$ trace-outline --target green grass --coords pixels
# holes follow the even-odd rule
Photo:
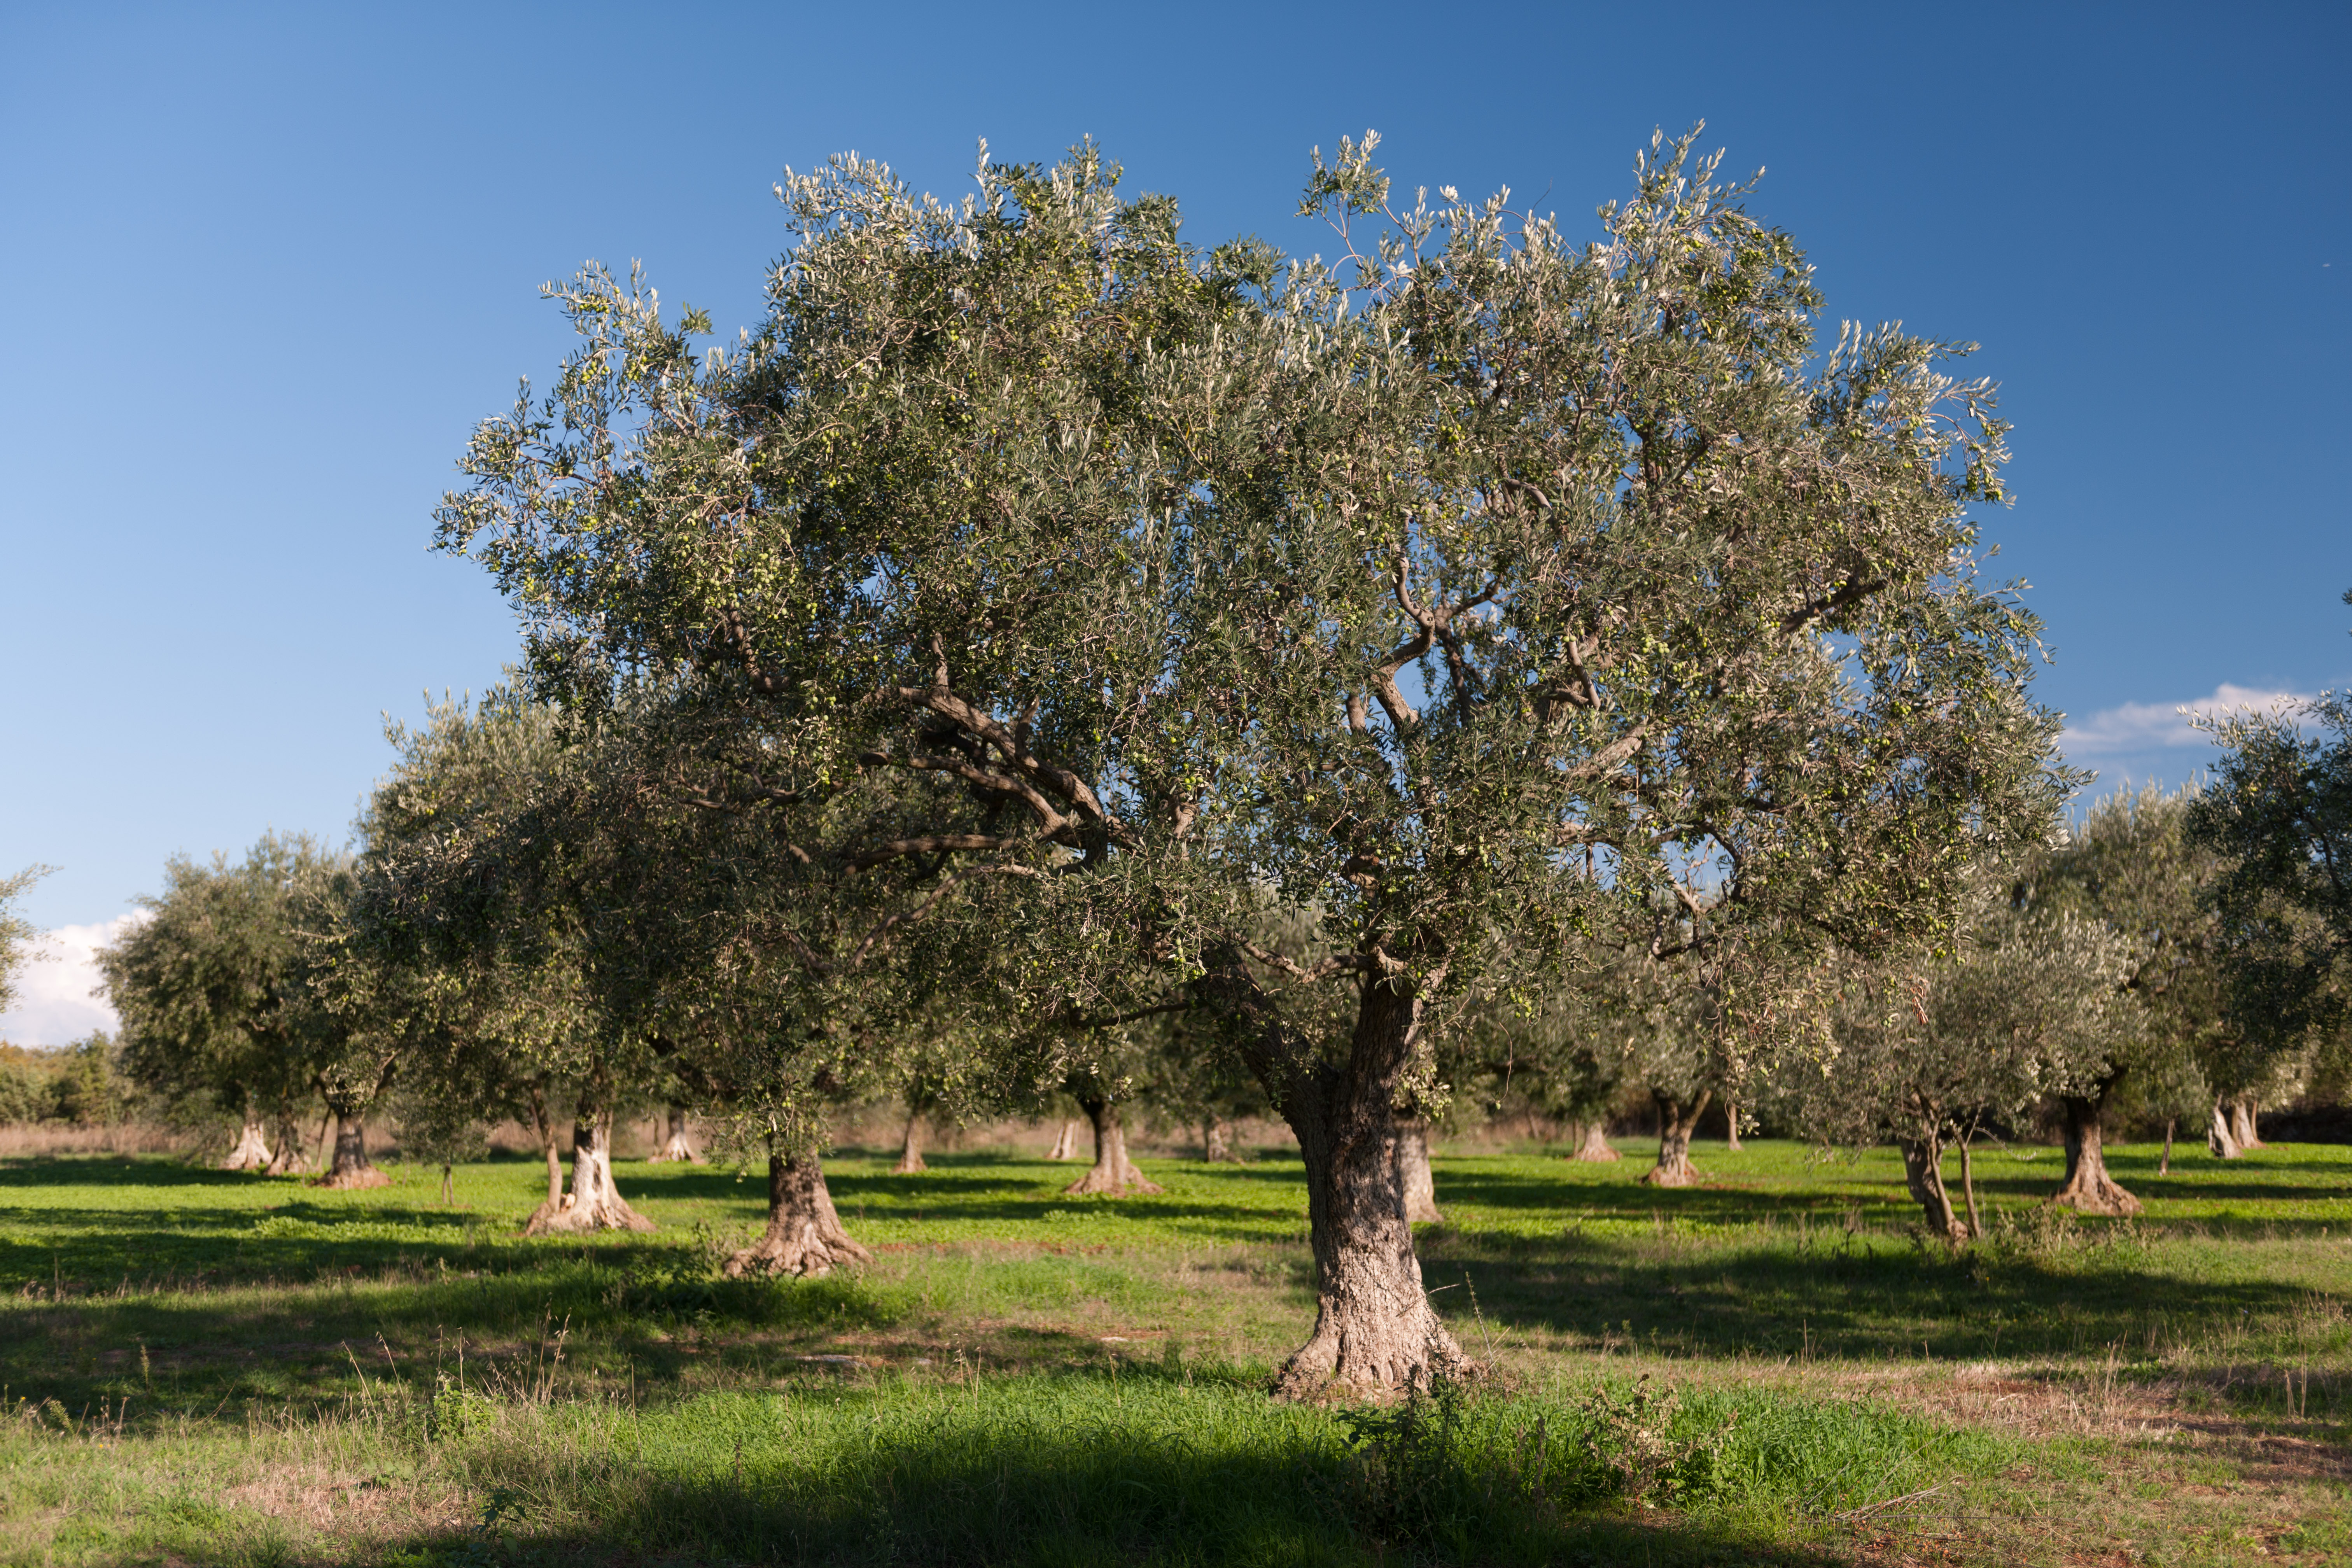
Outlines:
[[[877,1264],[818,1282],[726,1281],[714,1263],[758,1226],[763,1184],[722,1169],[623,1165],[624,1192],[662,1227],[653,1235],[525,1242],[515,1234],[544,1183],[531,1161],[465,1166],[446,1208],[434,1173],[396,1168],[393,1187],[346,1194],[152,1160],[45,1159],[0,1166],[0,1563],[804,1561],[854,1563],[1848,1562],[1920,1544],[1988,1562],[2067,1561],[2053,1517],[2162,1562],[2330,1560],[2352,1541],[2342,1493],[2352,1387],[2352,1151],[2297,1145],[2224,1165],[2186,1150],[2165,1178],[2147,1148],[2114,1150],[2112,1167],[2148,1206],[2131,1225],[2052,1216],[2054,1151],[1993,1151],[1978,1163],[1997,1237],[1956,1258],[1919,1236],[1892,1155],[1819,1163],[1790,1144],[1700,1152],[1708,1185],[1674,1193],[1638,1186],[1642,1162],[1578,1166],[1536,1152],[1442,1155],[1436,1179],[1447,1221],[1420,1237],[1432,1300],[1500,1379],[1455,1405],[1375,1415],[1269,1401],[1263,1382],[1312,1320],[1297,1161],[1232,1167],[1149,1162],[1161,1197],[1068,1199],[1071,1168],[992,1152],[940,1154],[917,1177],[855,1155],[827,1161],[837,1205]],[[1643,1502],[1629,1500],[1597,1452],[1640,1446],[1596,1388],[1624,1401],[1644,1375],[1680,1406],[1634,1422],[1682,1457]],[[1925,1501],[1858,1513],[1930,1487]]]

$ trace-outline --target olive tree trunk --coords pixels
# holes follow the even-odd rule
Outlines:
[[[666,1138],[659,1148],[649,1157],[650,1163],[704,1163],[703,1156],[693,1148],[688,1138],[688,1113],[684,1106],[671,1105],[666,1108]]]
[[[2209,1151],[2217,1158],[2230,1160],[2242,1158],[2243,1152],[2236,1138],[2227,1101],[2217,1098],[2213,1104],[2208,1130]]]
[[[1660,1145],[1656,1164],[1641,1178],[1643,1184],[1664,1187],[1683,1187],[1697,1184],[1702,1174],[1690,1162],[1689,1146],[1700,1118],[1711,1098],[1711,1090],[1702,1089],[1694,1100],[1685,1103],[1654,1089],[1652,1094],[1658,1111]]]
[[[1965,1245],[1971,1237],[1971,1226],[1956,1212],[1941,1173],[1940,1162],[1943,1150],[1940,1139],[1932,1135],[1903,1139],[1898,1144],[1905,1164],[1906,1185],[1914,1200],[1920,1204],[1927,1228],[1954,1248]]]
[[[1095,1161],[1088,1173],[1065,1190],[1067,1194],[1159,1194],[1164,1190],[1146,1178],[1127,1155],[1120,1113],[1116,1103],[1107,1098],[1080,1097],[1080,1104],[1094,1129]]]
[[[291,1094],[281,1096],[277,1109],[276,1122],[275,1151],[265,1170],[266,1174],[286,1174],[299,1173],[309,1168],[310,1162],[305,1157],[299,1113]]]
[[[583,1095],[575,1121],[571,1189],[543,1205],[530,1218],[523,1232],[527,1236],[613,1230],[652,1231],[654,1223],[636,1213],[617,1192],[611,1168],[612,1110]]]
[[[256,1109],[247,1096],[241,1121],[241,1131],[236,1144],[221,1163],[221,1168],[231,1171],[256,1171],[268,1169],[272,1164],[272,1155],[265,1139],[264,1125]]]
[[[1444,1217],[1435,1203],[1433,1176],[1427,1141],[1427,1122],[1416,1119],[1398,1118],[1394,1131],[1394,1150],[1402,1201],[1408,1223],[1442,1223]]]
[[[838,1217],[816,1153],[787,1155],[770,1150],[768,1221],[762,1239],[730,1258],[723,1269],[731,1279],[758,1274],[818,1277],[849,1265],[872,1263],[872,1255],[846,1233]]]
[[[1202,1160],[1208,1163],[1231,1163],[1235,1159],[1231,1147],[1226,1123],[1223,1119],[1213,1114],[1202,1118]]]
[[[1739,1128],[1740,1113],[1737,1103],[1727,1097],[1723,1108],[1727,1121],[1727,1152],[1737,1152],[1742,1150]]]
[[[893,1168],[896,1173],[919,1173],[928,1169],[923,1155],[923,1121],[920,1112],[909,1110],[904,1129],[901,1154]]]
[[[2162,1153],[2158,1169],[2158,1175],[2168,1175],[2178,1122],[2178,1118],[2168,1118],[2166,1121]]]
[[[562,1197],[562,1170],[554,1121],[541,1090],[534,1086],[529,1093],[534,1130],[541,1151],[545,1169],[546,1193],[540,1213],[551,1212],[561,1207]]]
[[[2066,1160],[2065,1179],[2050,1202],[2088,1215],[2126,1217],[2142,1213],[2141,1202],[2113,1180],[2104,1162],[2102,1115],[2105,1090],[2097,1096],[2063,1096]]]
[[[312,1180],[311,1185],[333,1189],[373,1188],[390,1184],[390,1178],[368,1160],[365,1147],[363,1121],[358,1111],[338,1109],[335,1112],[335,1137],[331,1161],[326,1172]]]
[[[1622,1160],[1622,1155],[1608,1142],[1605,1121],[1591,1121],[1581,1125],[1580,1141],[1569,1157],[1573,1162],[1609,1163]]]
[[[1061,1122],[1055,1141],[1045,1156],[1048,1161],[1064,1161],[1076,1157],[1076,1129],[1080,1123],[1065,1118]]]
[[[2257,1097],[2250,1092],[2236,1098],[2231,1103],[2231,1130],[2241,1152],[2250,1152],[2268,1146],[2258,1136]]]

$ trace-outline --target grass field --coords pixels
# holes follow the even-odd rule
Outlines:
[[[397,1168],[393,1187],[347,1194],[150,1158],[65,1157],[0,1162],[0,1562],[12,1563],[2328,1563],[2352,1560],[2352,1149],[2283,1145],[2226,1165],[2189,1151],[2160,1178],[2150,1148],[2113,1151],[2115,1173],[2148,1203],[2138,1223],[2077,1222],[2039,1205],[2058,1177],[2054,1150],[1995,1151],[1978,1163],[1996,1235],[1958,1258],[1919,1238],[1891,1154],[1820,1163],[1798,1146],[1699,1151],[1708,1185],[1663,1194],[1635,1184],[1643,1162],[1578,1166],[1541,1152],[1439,1152],[1443,1224],[1421,1233],[1425,1281],[1465,1346],[1497,1371],[1486,1384],[1381,1411],[1274,1404],[1261,1387],[1313,1314],[1297,1160],[1225,1166],[1146,1161],[1164,1196],[1065,1198],[1074,1170],[1000,1150],[940,1154],[916,1177],[853,1153],[827,1161],[837,1204],[877,1266],[817,1282],[725,1281],[714,1263],[758,1227],[764,1184],[714,1167],[623,1165],[623,1190],[661,1227],[655,1235],[526,1243],[515,1235],[543,1184],[535,1161],[461,1167],[454,1205],[437,1203],[437,1172]]]

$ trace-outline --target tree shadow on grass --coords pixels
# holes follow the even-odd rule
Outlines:
[[[0,1160],[0,1193],[8,1189],[79,1186],[111,1188],[215,1188],[249,1190],[270,1187],[299,1189],[301,1178],[293,1176],[265,1176],[256,1173],[227,1171],[163,1156],[45,1154],[33,1157]]]

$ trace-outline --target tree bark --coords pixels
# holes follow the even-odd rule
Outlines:
[[[1202,1125],[1202,1156],[1204,1163],[1234,1163],[1224,1120],[1211,1114],[1203,1118]]]
[[[1046,1155],[1046,1160],[1058,1162],[1075,1158],[1076,1154],[1076,1131],[1079,1123],[1065,1118],[1061,1123],[1055,1141]]]
[[[919,1111],[909,1110],[905,1126],[901,1154],[893,1168],[896,1173],[919,1173],[927,1169],[922,1152],[923,1122]]]
[[[1737,1104],[1727,1097],[1723,1107],[1727,1120],[1727,1152],[1741,1152],[1742,1148],[1739,1133],[1739,1111]]]
[[[642,1232],[654,1230],[654,1223],[635,1212],[616,1190],[611,1169],[612,1111],[583,1096],[575,1122],[571,1190],[536,1210],[525,1226],[525,1236],[558,1233],[582,1233],[615,1229]]]
[[[1398,1118],[1394,1131],[1394,1148],[1401,1197],[1408,1223],[1443,1223],[1444,1217],[1434,1200],[1433,1180],[1427,1143],[1427,1123],[1416,1119]]]
[[[839,1219],[815,1153],[788,1156],[770,1150],[768,1224],[761,1241],[734,1254],[723,1267],[730,1279],[757,1274],[817,1277],[848,1265],[872,1263],[872,1255],[846,1233]]]
[[[1972,1153],[1973,1129],[1959,1141],[1963,1191],[1968,1215],[1969,1230],[1972,1237],[1983,1237],[1985,1231],[1973,1184]]]
[[[1573,1162],[1601,1163],[1618,1162],[1622,1157],[1607,1141],[1605,1121],[1593,1121],[1582,1123],[1580,1140],[1569,1157]]]
[[[2209,1150],[2214,1157],[2225,1160],[2240,1159],[2243,1152],[2236,1139],[2225,1099],[2216,1099],[2213,1104],[2208,1132]]]
[[[1655,1166],[1642,1177],[1643,1184],[1666,1187],[1683,1187],[1695,1184],[1703,1178],[1689,1158],[1689,1144],[1713,1091],[1702,1089],[1695,1100],[1686,1105],[1661,1092],[1652,1091],[1660,1121],[1660,1150]]]
[[[2232,1101],[2231,1112],[2231,1129],[2235,1141],[2242,1152],[2250,1152],[2268,1146],[2258,1136],[2257,1097],[2250,1092],[2238,1097]]]
[[[1911,1194],[1921,1205],[1927,1228],[1954,1248],[1965,1245],[1972,1235],[1969,1224],[1956,1214],[1943,1181],[1940,1169],[1941,1140],[1928,1137],[1902,1140],[1899,1146],[1905,1163],[1906,1184]]]
[[[542,1091],[535,1085],[529,1092],[534,1129],[542,1152],[546,1177],[546,1196],[540,1212],[551,1212],[561,1207],[562,1196],[562,1172],[554,1125]]]
[[[2168,1175],[2177,1125],[2177,1118],[2168,1118],[2165,1126],[2163,1151],[2159,1164],[2158,1175]]]
[[[1116,1104],[1107,1098],[1080,1097],[1080,1104],[1094,1128],[1095,1163],[1086,1175],[1064,1190],[1069,1194],[1158,1194],[1165,1190],[1148,1180],[1128,1157],[1119,1111]]]
[[[374,1188],[390,1184],[390,1177],[370,1162],[365,1152],[363,1121],[358,1112],[335,1111],[336,1131],[332,1159],[328,1170],[310,1183],[315,1186],[334,1189]]]
[[[263,1123],[249,1103],[243,1115],[240,1136],[235,1147],[222,1163],[221,1168],[232,1171],[267,1170],[272,1163],[272,1155],[265,1139]]]
[[[688,1112],[683,1106],[670,1105],[666,1108],[666,1139],[659,1149],[650,1156],[649,1163],[704,1163],[704,1159],[691,1145],[688,1137]]]
[[[2066,1170],[2064,1182],[2050,1202],[2088,1215],[2126,1217],[2142,1213],[2141,1202],[2114,1181],[2105,1165],[2101,1118],[2105,1090],[2095,1096],[2061,1096],[2065,1116]]]
[[[290,1094],[281,1098],[278,1108],[275,1152],[265,1170],[266,1174],[288,1174],[299,1173],[310,1167],[304,1152],[299,1115]]]

